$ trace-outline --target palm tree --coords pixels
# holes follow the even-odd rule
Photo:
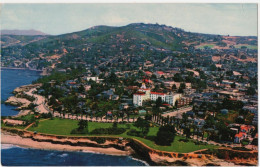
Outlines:
[[[202,141],[204,139],[204,135],[205,131],[204,127],[202,127]]]
[[[193,134],[192,132],[193,138],[194,140],[195,134],[196,125],[192,124],[191,127],[193,130]]]
[[[167,124],[169,124],[170,120],[169,114],[167,117]]]
[[[124,113],[122,113],[122,122],[124,122]]]
[[[130,119],[129,115],[129,111],[127,111],[126,115],[127,113],[127,121],[129,124],[129,119]]]

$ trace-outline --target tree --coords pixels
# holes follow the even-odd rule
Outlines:
[[[232,141],[233,136],[234,138],[235,132],[232,132],[226,125],[223,121],[218,121],[220,122],[216,123],[216,127],[219,132],[218,131],[219,136],[218,134],[218,139],[224,141]],[[216,138],[215,140],[217,140]]]
[[[118,126],[117,127],[117,122],[114,122],[113,124],[113,128],[117,128]]]
[[[156,75],[154,74],[152,74],[151,79],[157,79]]]
[[[156,101],[156,108],[159,108],[162,104],[162,98],[160,97],[158,97]]]
[[[85,91],[85,89],[83,85],[81,84],[78,89],[79,93],[84,93]]]
[[[185,127],[183,132],[186,136],[186,139],[190,138],[191,132],[189,127]]]
[[[183,79],[180,73],[176,73],[173,78],[174,81],[177,82],[182,82],[183,80]]]
[[[256,93],[255,89],[253,87],[249,87],[246,92],[248,95],[255,95]]]
[[[231,71],[227,71],[226,74],[228,76],[232,76],[233,75],[233,71],[229,70]]]
[[[165,76],[163,75],[162,74],[161,79],[165,79]]]
[[[176,90],[177,88],[175,84],[173,84],[172,89],[172,90]]]
[[[140,128],[143,134],[146,135],[148,134],[150,126],[148,121],[139,117],[135,123],[133,124],[138,128]]]
[[[178,93],[183,93],[184,91],[182,90],[186,88],[186,87],[185,83],[181,83],[179,89],[178,88]]]
[[[205,125],[204,124],[205,128],[213,128],[215,124],[215,121],[213,116],[210,115],[206,118]]]
[[[155,138],[155,143],[158,145],[166,146],[170,146],[171,144],[174,140],[174,139],[176,132],[174,126],[170,125],[166,125],[161,127],[160,127]]]
[[[178,105],[178,100],[176,100],[175,102],[175,106],[177,109]]]
[[[231,85],[231,88],[236,88],[236,85],[234,81]]]
[[[79,131],[83,131],[85,128],[88,133],[88,121],[84,120],[80,120],[78,124],[78,129]]]

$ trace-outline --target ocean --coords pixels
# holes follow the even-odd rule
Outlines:
[[[1,69],[1,101],[3,102],[7,100],[9,98],[8,97],[12,96],[12,91],[17,87],[30,84],[40,76],[40,72],[28,70],[7,69]],[[1,102],[1,115],[4,116],[10,116],[18,114],[19,111],[14,110],[16,107],[8,105],[2,104]]]
[[[95,153],[89,152],[68,152],[48,150],[44,150],[25,148],[19,146],[7,144],[1,144],[1,162],[3,166],[147,166],[148,164],[142,161],[133,158],[129,156],[115,156]],[[1,100],[4,101],[10,96],[12,96],[11,92],[17,87],[29,84],[40,76],[40,73],[36,71],[7,69],[2,69],[1,74]],[[1,103],[1,116],[9,116],[18,114],[18,111],[14,111],[15,107],[7,105]]]
[[[101,154],[92,153],[84,152],[70,152],[60,151],[40,150],[36,149],[24,148],[17,146],[6,144],[2,144],[2,148],[1,152],[3,157],[1,157],[3,166],[37,166],[145,166],[144,162],[134,159],[128,156],[116,156]]]

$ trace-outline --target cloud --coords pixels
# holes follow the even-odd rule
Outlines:
[[[6,4],[2,6],[1,23],[2,28],[9,29],[35,29],[52,34],[59,34],[82,30],[97,25],[121,26],[136,22],[153,23],[165,24],[170,26],[182,28],[187,31],[195,32],[219,34],[242,35],[257,35],[257,4],[179,4],[175,4],[171,3],[167,4],[137,4],[131,3],[133,4]]]

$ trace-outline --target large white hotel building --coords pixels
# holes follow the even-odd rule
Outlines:
[[[148,100],[156,101],[160,96],[162,100],[162,101],[167,103],[171,105],[175,105],[176,100],[180,99],[182,96],[182,94],[174,93],[169,94],[156,92],[151,92],[151,91],[148,87],[147,89],[144,83],[143,83],[141,88],[138,91],[138,92],[133,95],[133,104],[136,106],[141,106],[143,105],[143,101]]]

